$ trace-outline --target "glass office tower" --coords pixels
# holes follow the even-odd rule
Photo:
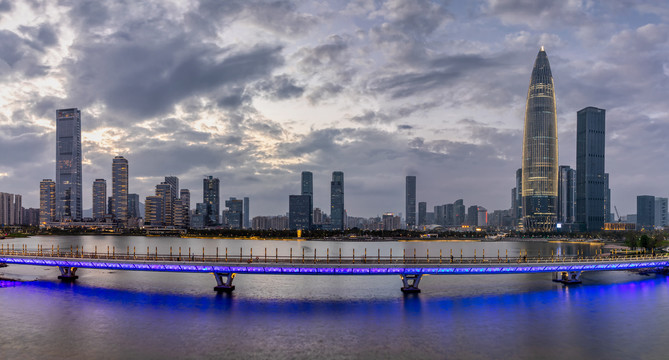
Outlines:
[[[558,193],[558,150],[556,104],[553,79],[548,58],[542,46],[536,58],[530,81],[527,98],[524,130],[522,160],[522,180],[523,226],[526,231],[551,231],[555,229],[557,217],[556,201]]]
[[[81,114],[79,109],[75,108],[56,110],[56,135],[57,139],[56,143],[57,147],[56,152],[56,220],[61,221],[78,221],[82,219],[82,160],[81,137]]]

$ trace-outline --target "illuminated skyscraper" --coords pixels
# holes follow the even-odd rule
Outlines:
[[[112,170],[112,213],[117,221],[124,222],[127,220],[128,216],[128,162],[123,156],[117,156],[113,159]]]
[[[40,183],[40,211],[39,220],[40,226],[45,226],[47,222],[51,222],[55,220],[56,196],[55,186],[55,182],[51,179],[43,179]]]
[[[306,229],[310,229],[313,224],[313,173],[308,171],[302,171],[301,195],[305,195],[310,197],[309,203],[308,216],[308,223]]]
[[[558,153],[556,105],[553,78],[546,53],[542,47],[536,58],[530,81],[527,98],[524,131],[522,158],[522,190],[523,224],[525,231],[551,231],[555,229],[557,217],[556,201],[558,193]]]
[[[332,173],[331,190],[331,224],[333,230],[345,230],[344,192],[344,174],[340,171],[336,171]]]
[[[218,178],[214,178],[211,176],[207,176],[203,181],[203,203],[206,207],[205,220],[205,226],[214,226],[219,224],[220,206],[220,182]]]
[[[107,205],[107,187],[105,179],[96,179],[93,184],[92,193],[92,217],[97,220],[101,220],[105,217]]]
[[[56,160],[56,220],[82,220],[82,161],[81,138],[81,115],[80,110],[73,108],[69,109],[60,109],[56,111],[56,135],[57,139]]]

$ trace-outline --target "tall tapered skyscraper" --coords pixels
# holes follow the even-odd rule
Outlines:
[[[82,220],[82,160],[81,137],[81,113],[79,109],[75,108],[68,109],[60,109],[56,111],[56,135],[57,139],[56,158],[56,220]]]
[[[557,217],[558,173],[558,150],[556,104],[553,79],[547,55],[542,46],[534,64],[529,86],[526,105],[522,158],[522,184],[523,224],[525,231],[551,231],[555,229]]]
[[[406,223],[407,229],[413,229],[416,225],[416,176],[406,176],[406,189],[405,194],[406,216]]]
[[[303,171],[301,175],[301,195],[306,195],[310,197],[308,213],[308,225],[307,229],[311,228],[313,224],[313,173],[308,171]]]

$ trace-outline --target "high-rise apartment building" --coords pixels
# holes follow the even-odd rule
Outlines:
[[[542,47],[536,58],[531,76],[527,97],[524,130],[522,158],[522,176],[523,226],[525,231],[551,231],[555,229],[557,217],[556,200],[558,193],[558,149],[556,105],[553,79],[549,62],[546,53]]]
[[[340,171],[336,171],[332,173],[331,190],[331,224],[333,230],[345,230],[344,186],[344,173]]]
[[[406,176],[405,193],[406,219],[406,224],[408,229],[415,228],[416,224],[416,176]]]
[[[418,205],[418,225],[421,226],[427,225],[427,221],[426,217],[427,211],[426,212],[427,207],[427,203],[425,202],[419,202]]]
[[[305,195],[310,197],[309,214],[309,218],[307,230],[311,228],[313,224],[313,176],[312,172],[307,171],[303,171],[301,175],[302,175],[301,180],[301,195]]]
[[[637,226],[637,230],[653,230],[655,222],[655,197],[648,195],[641,195],[637,197],[637,217],[636,222]]]
[[[152,226],[163,226],[165,225],[163,216],[164,212],[163,205],[164,196],[157,196],[150,196],[146,197],[145,204],[145,224]]]
[[[605,166],[605,110],[593,107],[587,107],[577,112],[577,145],[576,190],[577,194],[576,201],[576,220],[582,231],[601,231],[604,227],[606,209],[605,205],[606,191]]]
[[[218,178],[214,178],[211,176],[203,178],[203,203],[206,207],[205,220],[205,226],[215,226],[219,224],[220,206],[220,182]]]
[[[82,219],[82,159],[81,136],[81,111],[75,108],[56,110],[56,219],[62,221],[78,221]]]
[[[0,226],[4,226],[21,225],[23,221],[22,196],[20,195],[0,192]]]
[[[97,220],[101,220],[105,218],[107,207],[107,185],[105,179],[95,179],[92,190],[92,215],[93,219]]]
[[[558,203],[557,212],[557,222],[562,224],[573,223],[575,222],[576,187],[576,171],[569,166],[564,165],[559,167],[558,194],[557,205]]]
[[[125,222],[128,217],[128,201],[129,179],[129,174],[128,161],[122,156],[117,156],[113,159],[112,168],[112,213],[116,221],[121,222]]]
[[[40,226],[45,226],[49,222],[55,221],[56,211],[56,187],[55,182],[51,179],[43,179],[40,183],[40,211],[39,220]]]
[[[162,221],[165,226],[174,226],[174,201],[172,196],[173,192],[172,189],[172,185],[166,182],[162,182],[156,186],[155,195],[162,198],[162,211],[161,215]]]
[[[172,194],[171,194],[173,201],[179,198],[179,181],[178,177],[174,176],[166,176],[165,178],[165,182],[170,184],[172,187]]]
[[[479,207],[477,205],[473,205],[468,208],[467,213],[466,225],[473,226],[477,226],[478,224],[478,211]]]
[[[465,206],[463,200],[464,199],[458,199],[453,203],[454,219],[453,225],[456,226],[460,226],[464,224],[465,222]]]

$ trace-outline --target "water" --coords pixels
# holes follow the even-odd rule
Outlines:
[[[669,278],[662,276],[642,276],[627,272],[584,273],[582,285],[565,286],[550,281],[550,274],[445,276],[425,276],[419,285],[423,291],[420,295],[402,295],[398,276],[296,276],[238,275],[233,282],[237,288],[231,295],[218,295],[212,290],[215,283],[212,275],[135,272],[81,269],[75,285],[57,281],[58,269],[13,265],[0,270],[6,276],[37,280],[26,282],[0,281],[0,353],[2,358],[226,358],[279,359],[312,358],[338,359],[493,358],[535,359],[594,358],[665,358],[666,327],[669,322]],[[6,244],[50,247],[52,243],[65,247],[83,245],[86,251],[114,246],[119,249],[150,247],[151,251],[169,252],[169,246],[196,249],[212,253],[226,247],[262,255],[265,247],[286,256],[291,249],[301,256],[302,247],[307,255],[338,251],[374,254],[387,252],[413,254],[414,247],[419,256],[427,251],[459,254],[461,247],[465,256],[486,250],[486,257],[526,249],[529,254],[554,251],[570,255],[580,251],[592,254],[598,247],[580,244],[534,243],[422,242],[344,243],[280,241],[260,241],[91,236],[85,237],[41,237],[2,241]]]

